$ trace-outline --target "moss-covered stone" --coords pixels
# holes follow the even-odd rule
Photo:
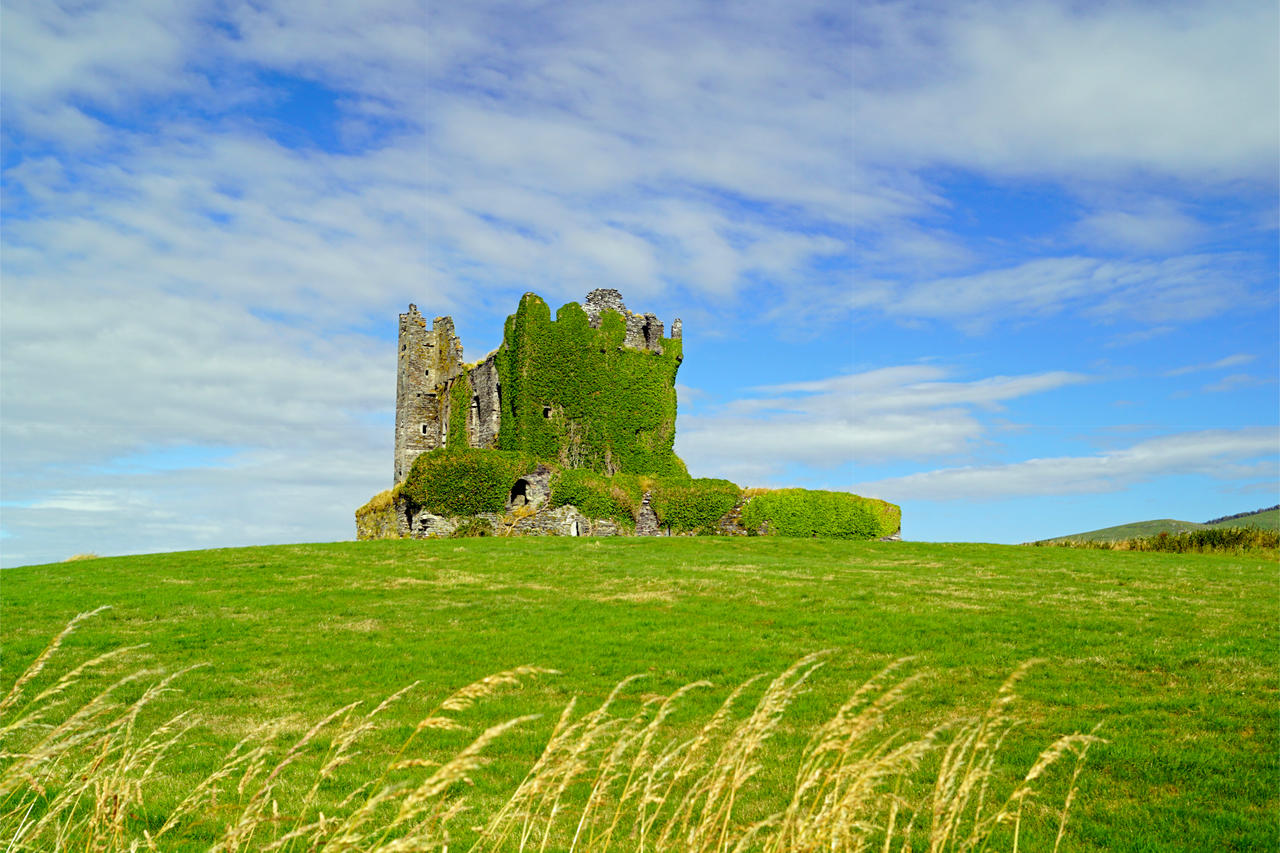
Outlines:
[[[363,506],[356,510],[355,514],[358,540],[400,538],[399,519],[396,507],[400,492],[400,486],[379,493]]]

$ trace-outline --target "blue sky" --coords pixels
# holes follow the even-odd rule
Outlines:
[[[470,359],[498,346],[503,319],[529,289],[558,306],[600,286],[620,288],[631,308],[685,321],[677,447],[696,476],[727,476],[742,484],[847,489],[901,503],[907,539],[1018,542],[1145,518],[1205,519],[1276,503],[1280,469],[1277,267],[1280,29],[1274,2],[1136,3],[951,2],[623,3],[12,2],[2,10],[2,131],[0,547],[4,566],[99,554],[351,538],[353,509],[391,483],[396,314],[414,301],[426,315],[452,314]]]

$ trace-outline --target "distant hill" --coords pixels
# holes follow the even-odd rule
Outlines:
[[[1275,530],[1280,528],[1280,506],[1274,506],[1270,508],[1207,522],[1202,526],[1213,528],[1238,527],[1256,527]]]
[[[1049,542],[1070,541],[1112,541],[1157,535],[1162,532],[1174,534],[1205,528],[1252,527],[1280,530],[1280,505],[1212,520],[1208,522],[1194,522],[1171,519],[1159,519],[1136,522],[1044,540]]]

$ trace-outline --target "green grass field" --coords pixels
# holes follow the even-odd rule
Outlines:
[[[1267,530],[1280,530],[1280,510],[1272,509],[1254,513],[1244,517],[1208,524],[1171,519],[1157,519],[1114,526],[1087,532],[1058,537],[1047,541],[1051,542],[1076,541],[1115,541],[1154,536],[1163,532],[1171,535],[1192,530],[1239,527],[1255,527]]]
[[[787,785],[806,737],[864,680],[897,657],[917,656],[907,669],[931,673],[893,714],[892,726],[919,733],[954,714],[980,710],[1022,661],[1043,659],[1019,685],[1016,713],[1025,720],[1000,750],[1002,775],[1022,774],[1055,736],[1102,727],[1082,773],[1062,850],[1274,850],[1280,840],[1280,674],[1277,670],[1277,564],[1270,558],[1092,551],[971,544],[857,543],[818,540],[693,538],[648,540],[516,539],[363,542],[236,549],[88,560],[7,570],[0,574],[1,688],[5,689],[71,617],[104,604],[113,608],[84,623],[58,654],[72,663],[120,646],[147,643],[127,664],[176,670],[196,664],[154,708],[155,719],[192,707],[199,723],[177,754],[177,768],[136,819],[155,830],[182,790],[212,770],[227,750],[261,721],[282,717],[296,734],[350,701],[372,705],[415,680],[422,683],[385,713],[386,723],[324,796],[333,800],[384,765],[425,712],[452,691],[483,676],[525,664],[560,670],[503,690],[465,714],[472,732],[427,732],[441,756],[455,752],[483,726],[528,713],[543,716],[506,734],[490,748],[495,763],[474,774],[476,807],[502,802],[537,756],[562,708],[576,695],[582,709],[595,708],[622,678],[645,675],[624,692],[624,705],[705,678],[715,687],[693,693],[673,722],[677,728],[714,711],[732,688],[758,673],[777,674],[808,652],[837,649],[790,711],[742,808],[747,817],[769,809],[770,788]],[[215,831],[207,819],[166,838],[166,849],[204,849]],[[1064,792],[1070,780],[1046,780],[1045,803]],[[1024,849],[1051,849],[1049,841],[1024,840]]]

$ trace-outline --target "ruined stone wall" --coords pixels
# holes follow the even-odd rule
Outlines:
[[[663,351],[661,340],[664,336],[664,325],[654,313],[637,314],[628,310],[619,291],[615,289],[596,289],[589,293],[583,307],[591,326],[598,329],[601,324],[601,316],[604,311],[615,311],[624,318],[626,329],[623,345],[630,348],[648,350],[662,355]],[[682,330],[681,320],[677,317],[672,324],[672,338],[679,338]]]
[[[496,448],[501,421],[501,393],[499,377],[495,362],[495,353],[491,355],[469,371],[468,376],[473,397],[468,409],[467,424],[468,445],[472,447],[490,449]]]
[[[413,461],[419,454],[441,446],[447,434],[448,399],[446,393],[449,381],[459,375],[462,369],[462,350],[450,317],[437,317],[429,330],[415,305],[410,304],[408,312],[399,316],[399,349],[398,354],[394,484],[403,481]]]
[[[395,534],[377,535],[366,535],[362,528],[357,538],[410,538],[427,539],[452,537],[466,524],[479,522],[487,526],[487,535],[502,536],[611,536],[624,535],[615,522],[608,519],[591,519],[584,515],[573,505],[552,508],[546,507],[526,513],[519,512],[503,514],[485,513],[470,517],[449,517],[436,515],[423,511],[413,515]]]

